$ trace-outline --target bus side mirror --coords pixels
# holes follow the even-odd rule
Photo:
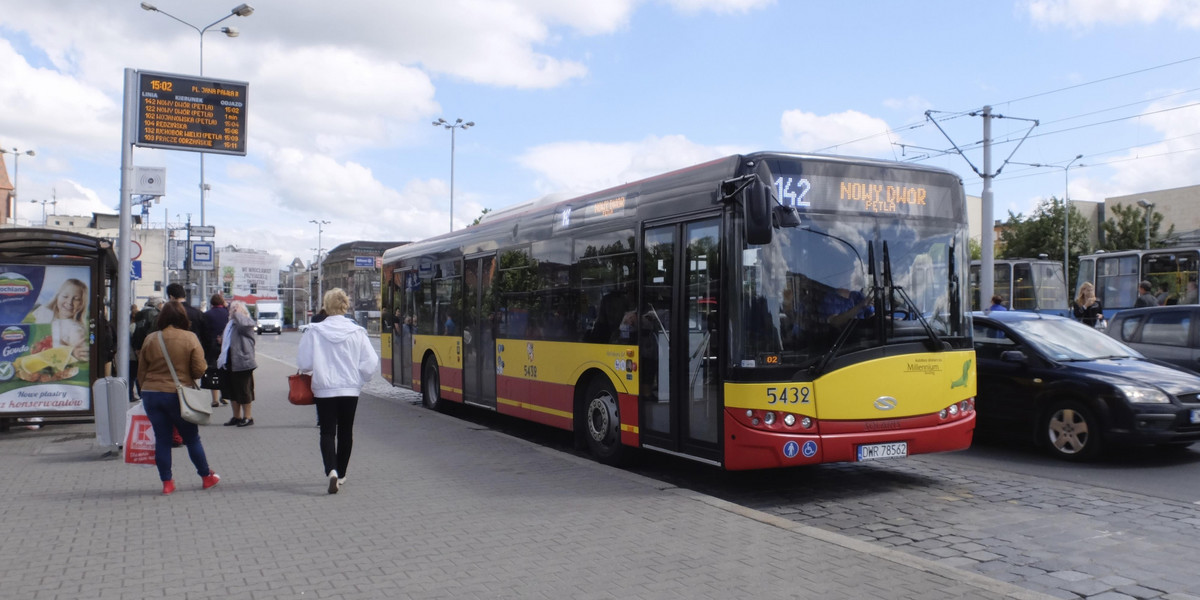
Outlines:
[[[743,208],[746,240],[748,244],[757,245],[765,245],[771,242],[773,233],[772,222],[772,205],[774,204],[770,189],[760,178],[755,177],[754,181],[743,191]]]

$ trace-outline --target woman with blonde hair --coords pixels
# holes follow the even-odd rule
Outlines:
[[[1078,294],[1072,306],[1072,311],[1075,318],[1084,324],[1095,327],[1097,323],[1103,319],[1102,306],[1101,302],[1095,296],[1093,283],[1085,282],[1080,286]]]
[[[312,387],[317,409],[320,432],[320,447],[325,474],[328,479],[328,494],[335,494],[345,482],[353,443],[353,427],[358,400],[362,387],[369,381],[379,367],[379,359],[364,329],[345,315],[350,307],[349,296],[340,288],[334,288],[323,294],[323,310],[328,316],[322,321],[312,323],[302,336],[298,350],[297,365],[300,370],[312,373]]]

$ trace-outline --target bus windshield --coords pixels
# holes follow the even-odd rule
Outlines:
[[[734,364],[744,367],[786,366],[804,368],[819,364],[830,352],[843,353],[935,338],[953,348],[969,348],[965,293],[958,280],[965,272],[965,245],[959,236],[960,225],[946,219],[882,218],[867,215],[806,213],[799,228],[776,230],[771,244],[746,248],[742,258],[742,335],[732,335]],[[890,265],[886,265],[882,248],[886,242]],[[891,279],[887,281],[885,267],[890,267]]]

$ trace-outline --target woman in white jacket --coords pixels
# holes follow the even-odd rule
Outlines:
[[[325,320],[311,325],[303,335],[298,350],[297,364],[300,371],[312,372],[312,387],[317,409],[320,432],[320,446],[325,472],[328,478],[328,493],[335,494],[345,482],[353,441],[353,427],[358,398],[362,388],[372,377],[379,365],[379,359],[364,329],[346,316],[350,303],[348,296],[341,288],[334,288],[324,294],[323,307],[328,316]]]

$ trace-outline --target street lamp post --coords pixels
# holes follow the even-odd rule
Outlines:
[[[30,200],[30,202],[35,204],[40,203],[42,206],[42,220],[43,228],[46,224],[46,204],[50,204],[53,206],[55,206],[57,202],[55,198],[54,200]]]
[[[1145,209],[1146,228],[1145,235],[1145,249],[1150,250],[1150,235],[1152,209],[1154,208],[1155,204],[1144,199],[1140,199],[1137,204]]]
[[[232,8],[228,14],[202,28],[181,19],[147,2],[141,2],[141,8],[146,11],[157,12],[191,28],[199,34],[199,75],[203,77],[204,45],[204,34],[216,25],[234,16],[243,17],[250,16],[254,11],[254,7],[244,3]],[[205,182],[205,153],[200,151],[200,226],[206,226],[206,212],[205,208],[207,191],[211,188]],[[223,27],[218,30],[231,38],[240,36],[240,31],[235,27]],[[203,292],[207,295],[207,270],[202,275]]]
[[[1064,280],[1065,288],[1068,288],[1067,301],[1067,308],[1070,309],[1072,300],[1069,288],[1069,213],[1070,209],[1069,188],[1069,170],[1073,167],[1085,167],[1084,163],[1074,164],[1084,156],[1079,154],[1064,166],[1051,164],[1037,163],[1013,163],[1042,168],[1055,168],[1064,170],[1064,264]]]
[[[452,135],[451,152],[450,196],[450,231],[453,231],[453,212],[454,190],[454,166],[455,144],[455,134],[457,129],[465,130],[475,125],[473,121],[464,122],[460,117],[453,123],[447,122],[444,118],[440,118],[432,123],[436,127],[440,126],[450,130]]]
[[[33,157],[37,153],[33,150],[20,150],[15,147],[11,149],[0,148],[0,154],[5,154],[9,153],[13,154],[14,158],[12,201],[9,215],[14,225],[16,224],[16,218],[15,214],[17,203],[19,184],[19,159],[22,154]]]
[[[316,248],[318,265],[318,301],[323,303],[323,263],[322,254],[323,250],[321,239],[323,231],[323,225],[330,224],[330,221],[324,220],[310,220],[309,222],[318,225],[318,247]]]

